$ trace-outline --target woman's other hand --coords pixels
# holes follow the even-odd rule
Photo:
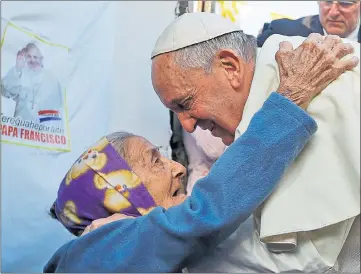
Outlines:
[[[83,236],[88,233],[96,229],[100,228],[100,227],[109,223],[123,219],[134,218],[134,217],[118,213],[116,213],[106,218],[104,218],[98,219],[94,221],[89,225],[87,226],[81,236]]]

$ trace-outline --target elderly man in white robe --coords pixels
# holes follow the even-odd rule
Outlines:
[[[38,112],[42,110],[52,110],[61,111],[63,103],[62,93],[60,83],[51,72],[44,68],[43,63],[43,57],[41,52],[37,46],[33,43],[29,43],[21,50],[17,53],[15,66],[11,68],[2,80],[1,87],[1,93],[4,97],[13,99],[16,104],[15,106],[14,117],[18,117],[24,120],[39,122]]]
[[[184,129],[191,133],[197,126],[211,131],[214,136],[220,137],[227,146],[244,133],[251,118],[271,93],[277,89],[279,83],[290,82],[277,90],[286,93],[298,104],[309,102],[309,98],[295,96],[299,90],[307,90],[323,79],[330,77],[324,92],[311,102],[307,110],[319,124],[319,131],[287,172],[276,190],[250,218],[212,252],[188,268],[190,272],[236,272],[241,273],[282,272],[313,272],[352,271],[360,266],[359,259],[354,261],[346,252],[359,249],[345,245],[346,241],[353,242],[355,230],[351,225],[358,225],[360,210],[360,102],[360,69],[357,56],[350,56],[355,47],[355,55],[359,56],[360,44],[342,43],[340,37],[311,34],[308,38],[276,36],[270,37],[256,57],[256,41],[254,37],[244,34],[239,27],[218,15],[205,13],[193,13],[183,15],[171,23],[158,39],[152,54],[152,79],[155,90],[163,104],[177,114]],[[296,76],[298,61],[309,68],[301,76]],[[320,63],[314,63],[305,52],[319,53]],[[331,46],[331,54],[325,54],[325,48]],[[321,74],[315,72],[320,66],[324,67]],[[336,75],[341,75],[336,81],[330,79]],[[300,84],[306,80],[308,85]],[[101,225],[108,222],[104,219]]]

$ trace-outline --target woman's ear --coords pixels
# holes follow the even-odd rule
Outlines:
[[[228,50],[220,50],[216,55],[216,64],[218,64],[218,67],[224,71],[231,85],[234,89],[238,89],[241,85],[243,76],[244,62],[234,51],[230,50],[226,49]]]

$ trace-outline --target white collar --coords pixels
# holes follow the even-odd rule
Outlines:
[[[360,28],[360,24],[358,22],[357,26],[353,32],[351,32],[349,36],[345,37],[345,38],[350,40],[351,41],[359,42],[358,41],[358,36]],[[323,29],[324,35],[328,34],[327,33],[325,29]]]

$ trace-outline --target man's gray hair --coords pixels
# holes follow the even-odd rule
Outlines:
[[[119,154],[122,157],[126,160],[128,160],[127,153],[127,142],[129,138],[133,137],[137,137],[137,135],[124,131],[119,131],[110,134],[106,136],[107,139],[114,148]]]
[[[196,68],[203,68],[207,73],[211,73],[212,64],[215,56],[218,51],[222,49],[228,49],[232,50],[247,62],[256,61],[257,47],[256,37],[248,35],[241,31],[237,31],[226,34],[220,36],[203,42],[180,49],[174,52],[175,56],[175,63],[183,69]]]

